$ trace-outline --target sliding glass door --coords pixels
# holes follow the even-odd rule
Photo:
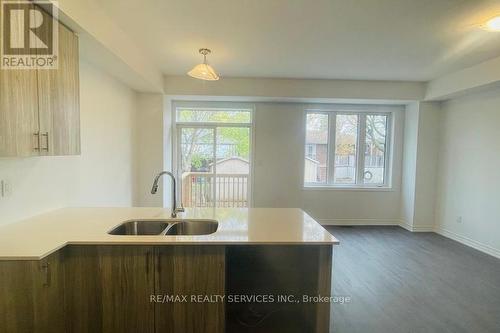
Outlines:
[[[250,112],[250,110],[202,109],[195,109],[177,108],[177,170],[181,185],[182,201],[185,207],[249,207],[251,151],[251,128],[250,117],[240,114],[240,112]]]
[[[214,180],[214,174],[212,166],[215,159],[215,148],[214,144],[215,138],[215,132],[214,128],[181,127],[179,130],[180,153],[179,160],[181,165],[179,171],[181,182],[182,203],[187,207],[207,207],[212,206],[213,196],[212,196]]]

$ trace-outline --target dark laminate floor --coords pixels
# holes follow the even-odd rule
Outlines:
[[[334,258],[334,295],[352,297],[350,304],[333,304],[333,326],[330,331],[337,333],[445,332],[468,332],[473,333],[500,332],[500,260],[441,236],[433,233],[412,233],[398,227],[327,227],[341,242],[340,246],[335,247]]]

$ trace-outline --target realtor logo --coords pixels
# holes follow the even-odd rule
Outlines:
[[[33,2],[26,0],[0,0],[1,6],[1,23],[0,27],[1,31],[1,69],[57,69],[58,37],[57,5],[51,1],[36,1],[36,6]]]

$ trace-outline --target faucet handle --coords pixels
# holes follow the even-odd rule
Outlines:
[[[176,209],[177,212],[185,212],[185,209],[182,203],[181,202],[181,206],[177,208]]]

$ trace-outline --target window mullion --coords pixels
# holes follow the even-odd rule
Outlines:
[[[211,181],[213,201],[212,203],[214,207],[216,207],[217,199],[217,146],[218,142],[217,137],[218,133],[218,129],[216,126],[212,127],[213,137],[213,162],[212,183]]]
[[[391,157],[392,151],[392,145],[391,143],[393,142],[392,137],[392,116],[393,115],[389,114],[386,117],[386,131],[385,141],[384,164],[384,177],[383,186],[387,186],[389,185],[390,177],[390,169],[389,164],[388,162]]]
[[[359,114],[358,137],[357,162],[356,164],[357,170],[356,185],[364,185],[364,166],[365,162],[366,140],[366,113],[361,113],[363,114]]]
[[[176,140],[172,147],[173,155],[175,158],[173,165],[174,169],[174,173],[178,179],[182,180],[182,158],[181,154],[182,150],[182,129],[185,127],[180,126],[176,126],[176,132],[173,136],[174,140]],[[179,202],[183,203],[182,202],[183,192],[183,186],[180,186],[179,192],[180,196]],[[162,207],[165,207],[164,203]],[[173,210],[176,207],[172,207]],[[165,202],[165,199],[162,200]]]
[[[335,146],[336,142],[336,112],[333,112],[328,115],[329,126],[328,131],[328,146],[327,169],[327,181],[328,185],[334,185],[335,167],[334,169],[335,163],[335,154],[336,150]]]

